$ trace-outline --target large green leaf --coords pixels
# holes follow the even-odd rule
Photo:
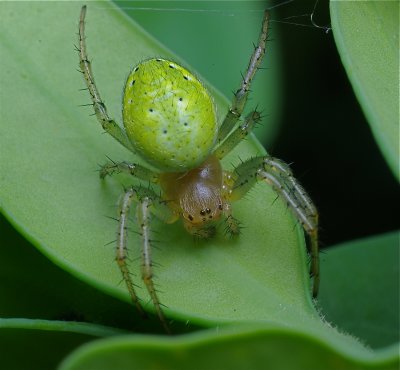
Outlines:
[[[399,10],[399,1],[340,1],[332,0],[330,4],[333,31],[340,56],[354,90],[368,120],[376,140],[386,160],[395,176],[399,179],[400,175],[399,170]],[[342,112],[345,120],[346,112]]]
[[[121,370],[136,369],[149,370],[164,369],[168,370],[191,369],[201,370],[205,369],[254,370],[272,369],[281,370],[293,369],[300,370],[318,369],[331,370],[344,369],[348,370],[375,369],[395,370],[399,364],[397,352],[397,348],[393,347],[377,354],[372,353],[365,349],[354,351],[354,347],[349,348],[345,341],[335,344],[322,343],[306,333],[297,331],[292,328],[285,328],[265,325],[239,326],[222,329],[218,332],[211,330],[171,339],[145,336],[127,336],[100,340],[81,347],[63,362],[58,370],[106,370],[116,366]]]
[[[128,303],[107,295],[77,279],[53,264],[19,234],[0,215],[0,233],[1,237],[0,260],[0,318],[24,318],[48,320],[81,321],[94,323],[143,332],[159,331],[159,320],[142,320],[136,323],[132,314],[132,306]],[[175,326],[176,332],[182,329]]]
[[[328,254],[322,258],[321,268],[324,273],[324,278],[321,284],[321,293],[319,299],[319,303],[327,320],[334,323],[340,328],[358,337],[366,344],[374,348],[380,348],[398,342],[400,338],[400,329],[399,306],[400,301],[399,278],[399,255],[400,235],[398,231],[349,242],[330,248]]]
[[[115,263],[113,245],[103,246],[114,239],[116,224],[105,216],[114,216],[115,206],[123,186],[131,183],[131,179],[120,177],[100,181],[96,172],[97,164],[104,161],[106,155],[116,160],[136,160],[107,135],[102,135],[98,123],[90,115],[91,111],[77,106],[88,101],[87,91],[77,92],[83,85],[82,76],[76,71],[77,57],[73,50],[80,7],[79,3],[2,3],[1,39],[3,62],[0,83],[8,88],[1,91],[2,112],[1,159],[1,207],[12,223],[52,260],[81,279],[111,294],[128,301],[127,293],[120,281],[120,274]],[[154,227],[160,236],[159,249],[154,251],[154,260],[163,266],[156,269],[157,283],[163,292],[160,296],[168,315],[186,321],[215,323],[260,319],[306,326],[298,317],[300,311],[307,321],[316,317],[309,294],[309,283],[303,237],[283,202],[275,201],[276,193],[260,183],[249,196],[234,207],[234,211],[245,227],[238,241],[225,240],[221,235],[212,241],[194,244],[192,238],[184,232],[180,224],[165,225],[155,222]],[[161,55],[177,59],[109,3],[91,3],[88,10],[88,44],[96,79],[110,112],[120,121],[120,91],[126,75],[132,65],[147,57]],[[263,153],[263,149],[252,139],[243,143],[224,163],[227,168],[252,155]],[[140,255],[140,243],[137,235],[131,234],[132,272],[139,271],[136,257]],[[228,102],[213,90],[220,114],[224,113]],[[144,289],[138,292],[147,301]]]
[[[346,337],[334,335],[323,336],[312,329],[302,331],[257,324],[257,326],[229,328],[193,336],[182,336],[178,341],[172,339],[165,341],[155,337],[143,336],[129,337],[96,343],[72,353],[66,362],[71,368],[109,367],[108,362],[126,361],[132,367],[133,363],[140,364],[140,368],[148,368],[152,363],[162,361],[164,368],[177,369],[179,365],[188,367],[186,360],[174,360],[174,354],[183,351],[197,364],[221,362],[221,368],[236,368],[231,364],[227,365],[235,347],[240,345],[242,361],[237,363],[237,368],[248,368],[242,364],[254,364],[253,369],[263,369],[266,363],[274,363],[274,368],[331,368],[396,368],[398,359],[396,346],[372,352],[363,349],[355,342]],[[323,258],[322,265],[324,274],[320,302],[327,319],[340,328],[358,335],[362,341],[379,347],[397,342],[398,336],[398,233],[392,233],[381,237],[368,238],[329,249]],[[21,241],[18,235],[11,236],[11,230],[3,229],[1,234],[14,242],[13,248],[0,249],[1,257],[1,308],[14,303],[16,314],[40,315],[40,309],[47,312],[77,310],[83,320],[98,320],[102,315],[107,322],[112,322],[107,316],[115,315],[115,320],[126,320],[130,325],[129,314],[123,306],[119,307],[109,298],[109,314],[106,309],[107,301],[99,294],[95,295],[90,289],[67,279],[62,272],[44,263],[35,251],[29,252],[25,250],[29,245],[20,248]],[[0,321],[0,338],[5,344],[0,347],[2,365],[8,369],[26,368],[22,364],[36,364],[32,369],[52,369],[65,355],[85,341],[101,336],[112,334],[112,330],[92,325],[53,321],[9,319]],[[7,269],[7,262],[19,256],[20,263]],[[19,356],[21,343],[30,350]],[[59,283],[64,287],[61,295],[56,288]],[[46,275],[51,277],[52,285],[46,284]],[[48,351],[53,345],[63,349]],[[349,271],[353,272],[350,285],[348,278]],[[293,356],[285,356],[289,347]],[[45,360],[43,348],[49,353]],[[271,348],[271,352],[266,352],[264,348]],[[35,269],[30,268],[29,262],[34,265]],[[13,276],[12,267],[16,270]]]

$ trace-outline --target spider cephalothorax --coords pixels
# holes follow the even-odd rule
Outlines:
[[[141,228],[142,246],[142,278],[147,288],[159,317],[165,329],[169,329],[153,284],[151,254],[150,219],[152,215],[169,224],[181,219],[187,232],[201,238],[213,237],[216,221],[225,220],[227,233],[231,236],[239,235],[239,222],[232,216],[230,203],[240,199],[259,181],[267,182],[284,200],[310,237],[311,271],[314,277],[313,296],[317,295],[319,283],[318,238],[318,215],[315,207],[306,192],[293,176],[289,166],[280,160],[269,156],[254,157],[244,161],[231,172],[223,170],[220,162],[253,128],[261,118],[259,112],[253,111],[241,121],[241,116],[247,100],[251,83],[261,63],[265,52],[269,15],[265,12],[260,37],[240,86],[234,95],[232,105],[222,123],[218,124],[213,100],[205,87],[194,75],[177,63],[159,58],[149,59],[136,66],[128,76],[125,86],[123,100],[123,116],[124,130],[109,117],[105,106],[96,87],[87,54],[84,34],[86,9],[85,5],[81,11],[79,26],[79,47],[80,67],[90,94],[95,113],[104,130],[129,150],[142,156],[144,160],[153,166],[157,172],[139,164],[125,162],[117,163],[112,162],[102,166],[100,173],[101,179],[116,172],[124,172],[160,187],[160,195],[148,187],[133,186],[126,190],[120,201],[120,207],[116,258],[132,300],[140,312],[144,313],[135,291],[126,262],[128,214],[133,203],[137,203],[137,220]]]
[[[202,164],[194,168],[183,173],[164,173],[160,175],[160,185],[165,198],[171,200],[171,205],[183,219],[185,227],[189,232],[194,233],[208,223],[219,220],[224,209],[225,202],[222,191],[223,179],[223,174],[221,165],[218,159],[214,156],[209,156]]]

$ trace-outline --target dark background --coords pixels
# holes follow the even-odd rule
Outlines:
[[[294,161],[292,167],[312,196],[320,211],[321,223],[321,239],[323,244],[330,245],[343,241],[398,229],[399,225],[398,208],[400,203],[398,185],[375,142],[367,121],[355,96],[342,64],[331,32],[327,35],[308,28],[295,28],[282,25],[281,30],[284,71],[284,105],[291,109],[284,109],[281,129],[275,145],[280,157],[289,162]],[[277,13],[283,19],[294,14],[303,14],[306,7],[312,12],[314,1],[302,1],[292,3],[277,9]],[[316,9],[314,20],[320,26],[330,25],[328,1],[321,1]],[[298,57],[309,54],[310,58]]]

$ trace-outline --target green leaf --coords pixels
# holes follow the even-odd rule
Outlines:
[[[128,303],[107,295],[77,279],[53,264],[11,227],[11,225],[0,215],[0,232],[2,244],[0,251],[0,310],[0,317],[7,318],[13,318],[20,317],[34,319],[74,321],[81,321],[105,325],[137,331],[151,332],[159,330],[159,320],[143,320],[137,321],[132,314],[132,306]],[[180,331],[180,327],[175,330]]]
[[[34,330],[46,331],[80,333],[80,334],[97,337],[104,337],[125,334],[125,332],[114,328],[110,328],[103,326],[80,322],[74,322],[51,320],[50,321],[46,320],[18,319],[14,318],[6,319],[8,318],[0,318],[0,330],[9,329]]]
[[[394,175],[399,179],[399,51],[399,2],[395,1],[331,1],[330,5],[333,31],[335,39],[342,61],[357,97],[368,120],[376,140],[384,156]],[[344,111],[343,119],[347,119]]]
[[[96,172],[97,164],[106,160],[106,154],[115,160],[137,160],[108,136],[104,135],[94,117],[90,117],[91,109],[77,107],[88,102],[87,91],[78,92],[84,85],[80,74],[75,71],[78,58],[73,50],[80,7],[78,3],[58,3],[2,3],[1,43],[3,59],[0,84],[9,88],[1,91],[1,103],[7,108],[4,112],[1,139],[1,175],[0,198],[3,211],[16,227],[51,260],[80,279],[112,295],[128,301],[127,293],[114,260],[114,245],[106,245],[115,238],[116,223],[105,216],[114,216],[116,203],[124,185],[132,184],[132,180],[126,177],[115,177],[101,182]],[[155,222],[154,227],[160,237],[159,248],[154,251],[154,260],[163,266],[156,269],[156,282],[162,291],[160,297],[169,317],[207,325],[238,320],[265,320],[303,326],[317,317],[311,302],[303,236],[284,204],[270,188],[260,183],[248,197],[234,206],[234,214],[245,226],[243,233],[237,241],[227,240],[221,235],[212,241],[195,244],[179,223],[171,226]],[[177,59],[110,3],[91,3],[88,9],[87,42],[96,80],[110,112],[120,123],[120,96],[125,77],[131,66],[149,56],[160,55]],[[231,164],[264,151],[252,138],[242,143],[224,162],[225,168],[232,168]],[[130,237],[132,270],[136,275],[139,270],[140,240],[136,234]],[[229,102],[212,90],[222,116]],[[147,302],[146,289],[139,289],[139,295]],[[298,312],[304,314],[304,322],[299,321]],[[145,309],[153,309],[149,303]]]
[[[357,343],[345,337],[330,335],[323,337],[317,333],[293,331],[287,328],[271,328],[257,323],[257,327],[239,327],[219,330],[212,335],[200,335],[201,341],[194,341],[192,336],[180,337],[178,343],[173,337],[165,342],[156,337],[140,336],[97,343],[71,353],[65,363],[74,368],[97,366],[97,360],[103,363],[98,369],[109,367],[108,361],[116,362],[122,359],[148,367],[144,356],[155,360],[162,359],[164,368],[179,368],[173,357],[176,352],[181,353],[186,346],[192,361],[210,363],[218,360],[226,364],[232,356],[234,346],[240,346],[242,359],[248,364],[255,362],[254,369],[263,368],[265,363],[274,363],[274,368],[291,368],[301,369],[300,364],[309,369],[313,363],[315,368],[330,368],[328,362],[347,369],[360,368],[397,368],[396,347],[371,352],[360,349]],[[395,343],[398,324],[398,259],[398,233],[391,233],[380,237],[364,239],[333,248],[323,255],[322,266],[324,274],[319,302],[326,317],[340,328],[358,335],[365,342],[372,344],[376,341],[386,344]],[[7,355],[6,369],[25,368],[20,362],[38,364],[38,369],[52,369],[68,351],[47,351],[46,363],[53,364],[47,367],[43,365],[43,348],[52,348],[52,344],[70,350],[77,348],[80,342],[73,346],[63,345],[59,338],[66,337],[76,341],[83,333],[92,334],[96,326],[81,325],[73,322],[45,322],[41,320],[11,320],[0,320],[0,336],[7,344]],[[38,305],[57,305],[57,291],[46,284],[44,277],[38,280],[39,273],[50,276],[53,282],[62,284],[66,302],[65,307],[80,305],[87,299],[88,289],[59,278],[62,273],[45,266],[36,253],[30,253],[23,249],[14,236],[14,248],[0,249],[2,266],[0,272],[19,254],[27,259],[18,266],[17,275],[29,271],[29,261],[38,269],[30,279],[22,280],[18,292],[25,286],[24,295],[17,294],[19,301],[27,310]],[[12,290],[15,285],[15,279],[4,280],[12,272],[8,269],[1,276],[1,308],[12,296]],[[95,295],[92,309],[102,316],[108,312]],[[121,307],[117,307],[110,302],[109,313],[129,319],[129,315],[121,311]],[[16,357],[22,342],[32,350],[24,353],[24,359]],[[42,287],[34,305],[30,302],[38,284]],[[296,355],[288,359],[285,355],[289,346]],[[348,283],[348,271],[353,271],[352,284]],[[46,300],[43,290],[55,296]],[[375,288],[386,293],[376,297]],[[266,353],[264,348],[273,348],[273,353]],[[76,297],[70,293],[72,289],[77,289]],[[11,286],[8,293],[4,285]],[[27,301],[22,301],[28,293]],[[82,311],[86,317],[88,311]],[[34,341],[34,348],[29,341]],[[188,366],[184,363],[179,366]]]
[[[329,249],[328,253],[322,257],[321,266],[324,278],[321,283],[321,293],[319,297],[319,303],[327,320],[332,322],[340,328],[358,337],[368,345],[377,348],[383,347],[394,343],[399,342],[399,304],[400,300],[399,281],[399,232],[393,232],[387,234],[348,242]]]
[[[353,339],[328,330],[316,332],[313,326],[304,331],[291,328],[260,324],[256,326],[237,326],[168,339],[145,336],[135,336],[102,340],[83,346],[66,358],[61,368],[62,370],[101,369],[118,360],[121,369],[136,367],[142,369],[152,369],[162,365],[163,369],[179,369],[192,368],[194,362],[197,369],[209,368],[211,363],[213,368],[230,369],[265,369],[266,364],[274,369],[397,369],[399,365],[398,341],[399,337],[399,287],[399,232],[394,232],[376,237],[367,238],[330,248],[323,257],[322,264],[324,274],[319,302],[324,316],[341,330],[345,330],[360,337],[362,341],[375,347],[388,346],[384,349],[370,351],[362,347]]]
[[[99,340],[83,346],[66,358],[58,370],[107,370],[118,364],[118,370],[139,369],[148,370],[161,368],[166,370],[193,369],[200,370],[204,369],[259,370],[269,368],[279,370],[294,369],[298,370],[321,369],[331,370],[344,369],[350,370],[363,369],[388,369],[395,370],[399,364],[397,351],[395,347],[374,354],[365,349],[361,349],[357,351],[349,351],[345,342],[339,343],[322,343],[306,333],[289,328],[279,328],[263,325],[253,326],[239,326],[221,329],[218,333],[214,330],[205,331],[176,338],[167,338],[143,336],[129,336]]]

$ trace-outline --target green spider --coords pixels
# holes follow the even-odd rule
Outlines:
[[[234,94],[233,103],[220,126],[217,121],[213,99],[200,81],[186,69],[174,62],[159,58],[146,60],[138,64],[130,73],[125,84],[123,99],[123,119],[125,130],[109,117],[94,80],[86,50],[85,35],[86,6],[82,6],[79,24],[79,50],[80,68],[85,80],[96,116],[104,130],[128,149],[156,168],[157,172],[139,164],[124,162],[118,163],[110,162],[101,167],[100,176],[103,180],[108,175],[124,172],[159,187],[161,196],[147,187],[133,186],[127,189],[121,198],[118,223],[116,259],[132,300],[141,314],[146,316],[136,293],[127,264],[127,222],[132,203],[137,203],[137,221],[141,228],[142,250],[141,274],[159,318],[166,331],[170,331],[154,286],[151,255],[150,220],[152,215],[169,225],[181,219],[186,230],[194,236],[205,239],[211,238],[215,233],[216,221],[224,218],[229,236],[236,236],[240,233],[239,221],[232,216],[231,203],[240,199],[259,181],[267,182],[285,200],[296,218],[309,236],[311,259],[310,271],[313,276],[313,296],[317,296],[319,284],[318,213],[309,196],[293,176],[289,166],[280,160],[267,155],[248,159],[231,171],[222,170],[220,160],[225,156],[248,135],[261,118],[259,112],[255,110],[246,116],[244,120],[240,119],[247,100],[251,83],[262,61],[265,51],[270,13],[265,12],[259,39],[239,88]]]

